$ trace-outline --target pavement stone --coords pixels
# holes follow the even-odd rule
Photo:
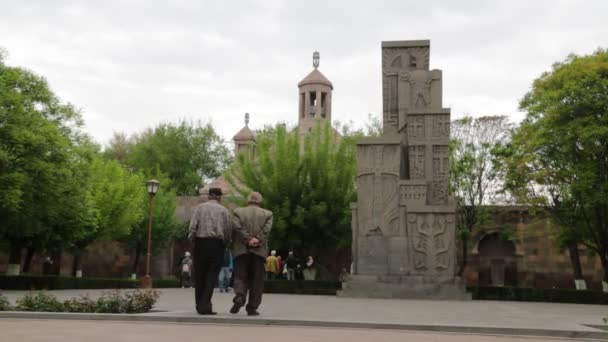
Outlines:
[[[200,316],[195,313],[193,303],[193,289],[162,289],[162,294],[153,312],[135,315],[110,315],[88,314],[77,316],[73,314],[60,314],[8,313],[0,313],[0,317],[83,319],[123,320],[140,321],[219,323],[277,325],[320,326],[333,327],[439,331],[565,337],[596,338],[608,338],[608,332],[592,327],[604,325],[602,318],[608,315],[608,307],[599,305],[490,301],[445,301],[345,298],[329,296],[265,294],[260,309],[262,316],[252,318],[245,315],[244,310],[238,315],[228,314],[233,294],[216,292],[213,297],[214,309],[219,315],[212,317]],[[87,293],[93,298],[98,296],[105,290],[62,290],[49,292],[62,299]],[[4,291],[3,294],[13,301],[26,291]]]
[[[156,323],[143,322],[139,323],[70,321],[28,320],[9,319],[0,321],[0,340],[27,342],[103,342],[108,341],[117,342],[138,341],[155,342],[178,341],[193,341],[200,340],[217,342],[248,341],[281,342],[305,342],[347,341],[351,342],[370,341],[397,342],[407,341],[428,342],[536,342],[563,341],[563,339],[479,335],[408,331],[356,329],[332,329],[312,327],[235,326],[227,325]]]

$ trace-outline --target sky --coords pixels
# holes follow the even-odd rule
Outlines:
[[[319,70],[333,83],[332,119],[364,126],[370,112],[378,117],[382,114],[381,73],[381,41],[429,39],[431,43],[431,69],[443,69],[444,107],[451,107],[453,118],[469,115],[507,115],[517,122],[525,115],[518,111],[518,102],[529,89],[534,79],[571,53],[588,54],[600,47],[608,48],[608,1],[604,0],[411,1],[407,0],[385,1],[289,1],[269,0],[235,1],[182,0],[162,1],[148,0],[94,1],[0,0],[0,47],[8,52],[6,64],[27,68],[46,78],[52,89],[62,100],[73,104],[82,111],[87,130],[99,143],[106,144],[115,131],[132,134],[164,122],[175,122],[181,119],[210,121],[228,142],[243,125],[244,112],[251,115],[250,127],[255,128],[279,122],[297,123],[298,82],[312,70],[312,52],[318,50],[321,57]]]

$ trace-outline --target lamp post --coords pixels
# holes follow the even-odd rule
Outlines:
[[[157,193],[160,182],[154,179],[146,181],[146,185],[149,196],[149,220],[148,229],[147,244],[146,267],[146,272],[145,276],[141,279],[140,288],[152,288],[152,279],[150,273],[151,254],[152,240],[152,225],[153,207],[155,194]]]

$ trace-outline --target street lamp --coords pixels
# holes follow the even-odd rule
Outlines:
[[[141,280],[140,284],[141,288],[152,288],[152,279],[150,274],[151,252],[151,244],[153,207],[155,194],[157,193],[160,183],[160,182],[154,179],[146,181],[146,185],[149,196],[149,218],[148,231],[147,244],[146,267],[146,274]]]

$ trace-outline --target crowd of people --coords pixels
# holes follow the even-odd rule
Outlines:
[[[293,251],[288,252],[285,259],[273,249],[266,258],[264,266],[265,275],[265,280],[316,280],[318,272],[314,260],[312,256],[308,256],[303,264],[300,261],[295,255]],[[234,267],[232,253],[230,248],[225,248],[223,262],[215,287],[220,291],[228,293],[233,286],[232,277]],[[188,287],[192,287],[192,277],[193,271],[191,253],[186,251],[179,263],[179,267],[181,271],[180,284],[182,288]]]

